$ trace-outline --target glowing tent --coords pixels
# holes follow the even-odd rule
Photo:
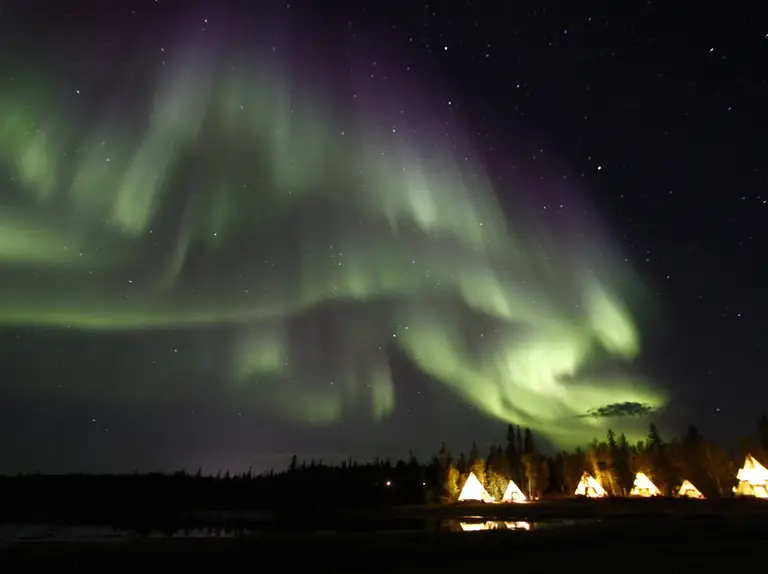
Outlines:
[[[606,497],[607,493],[600,483],[589,474],[584,472],[575,493],[576,496],[583,496],[591,498],[599,498]]]
[[[526,497],[516,484],[511,480],[510,480],[502,499],[502,502],[508,503],[513,502],[524,502],[527,500]]]
[[[630,497],[647,497],[660,496],[661,493],[657,486],[642,472],[638,472],[635,479],[632,490],[630,492]]]
[[[491,522],[482,522],[476,523],[460,522],[459,525],[462,531],[467,532],[481,531],[488,530],[496,529],[495,523]]]
[[[683,482],[677,494],[679,498],[680,497],[687,498],[704,499],[705,498],[701,492],[687,479],[683,481]]]
[[[472,501],[493,502],[493,498],[489,495],[474,473],[470,473],[458,499],[460,501]]]
[[[750,496],[760,498],[768,498],[768,470],[750,454],[747,454],[744,465],[737,473],[738,485],[734,490],[737,496]]]

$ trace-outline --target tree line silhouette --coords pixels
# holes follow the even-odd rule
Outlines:
[[[403,502],[447,503],[455,501],[468,475],[473,472],[495,500],[500,500],[511,478],[529,498],[572,496],[585,470],[596,477],[612,496],[628,496],[637,472],[644,472],[659,488],[664,495],[671,496],[684,479],[692,480],[707,497],[729,497],[746,454],[751,453],[764,461],[768,453],[768,416],[762,416],[757,421],[755,434],[740,440],[736,448],[726,449],[715,442],[706,439],[694,425],[689,426],[684,435],[665,441],[655,424],[650,423],[647,438],[631,444],[623,433],[619,435],[609,429],[603,441],[596,438],[589,444],[571,451],[562,450],[550,456],[542,453],[532,430],[509,424],[505,443],[492,445],[484,453],[475,442],[466,454],[460,451],[455,457],[444,442],[430,462],[421,465],[412,453],[407,461],[401,460],[395,463],[378,459],[363,465],[351,460],[331,468],[316,460],[298,462],[294,455],[287,470],[280,473],[270,473],[268,478],[301,482],[304,476],[309,481],[324,475],[337,479],[346,474],[372,480],[379,486],[396,493],[391,498],[407,498]]]
[[[284,470],[257,474],[220,472],[214,476],[205,475],[201,469],[194,473],[111,475],[22,475],[0,478],[0,507],[6,520],[55,519],[92,522],[124,520],[144,522],[177,520],[181,516],[234,516],[259,520],[269,517],[343,509],[375,508],[400,505],[454,503],[469,473],[474,473],[498,501],[511,478],[529,498],[572,497],[584,470],[595,476],[612,496],[627,496],[637,471],[646,473],[665,495],[671,495],[684,478],[690,480],[709,498],[730,496],[737,472],[748,451],[764,462],[768,453],[768,417],[762,415],[757,422],[755,433],[729,450],[704,437],[695,426],[690,426],[684,435],[666,440],[652,423],[644,440],[634,443],[610,430],[602,440],[596,439],[584,447],[548,455],[541,451],[532,430],[509,424],[505,441],[482,450],[474,442],[468,452],[453,454],[445,443],[429,461],[420,462],[412,452],[406,460],[392,461],[383,458],[363,463],[350,459],[338,465],[329,465],[320,460],[299,460],[295,455]]]

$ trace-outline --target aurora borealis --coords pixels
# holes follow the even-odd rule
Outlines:
[[[0,290],[0,324],[6,332],[37,333],[119,345],[122,360],[146,364],[145,343],[178,333],[198,343],[164,374],[149,376],[136,371],[67,382],[67,400],[141,405],[185,393],[183,380],[192,372],[196,383],[249,416],[275,415],[299,429],[333,425],[353,416],[377,425],[402,407],[399,386],[425,384],[411,377],[404,383],[397,367],[401,362],[492,419],[528,426],[558,445],[570,446],[591,440],[611,426],[629,433],[646,431],[645,411],[663,406],[666,396],[659,384],[639,377],[632,364],[643,352],[635,315],[642,311],[625,290],[640,281],[620,256],[606,227],[582,208],[590,191],[567,180],[559,184],[556,199],[533,179],[501,177],[486,163],[470,128],[453,105],[437,111],[428,103],[434,92],[426,81],[408,81],[391,73],[385,89],[368,70],[318,56],[312,67],[300,62],[299,49],[261,39],[248,51],[233,45],[213,25],[204,37],[190,33],[140,49],[156,53],[151,64],[93,67],[79,82],[62,80],[51,57],[42,57],[34,71],[18,67],[0,95]],[[546,193],[557,214],[544,219],[534,207]],[[26,383],[28,395],[45,394],[48,382]],[[445,138],[446,122],[462,139]]]

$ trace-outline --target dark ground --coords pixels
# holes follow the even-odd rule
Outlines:
[[[87,566],[134,567],[145,564],[154,568],[233,565],[265,572],[282,572],[309,567],[318,572],[476,572],[478,568],[495,567],[524,568],[524,572],[549,572],[566,569],[573,571],[599,568],[605,572],[642,568],[658,571],[729,571],[746,567],[754,568],[763,562],[768,531],[768,504],[654,500],[637,503],[598,501],[520,505],[461,506],[435,509],[413,508],[396,511],[410,516],[439,514],[441,519],[474,516],[514,519],[554,518],[593,519],[593,523],[519,531],[498,531],[463,533],[438,532],[342,533],[334,535],[311,533],[266,533],[256,537],[205,539],[141,538],[103,542],[27,542],[13,545],[0,555],[0,565],[49,566]]]

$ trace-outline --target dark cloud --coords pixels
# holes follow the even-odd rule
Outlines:
[[[589,411],[581,417],[583,418],[592,417],[596,418],[619,417],[636,417],[646,415],[654,412],[654,408],[650,405],[644,403],[632,402],[623,402],[610,404]]]

